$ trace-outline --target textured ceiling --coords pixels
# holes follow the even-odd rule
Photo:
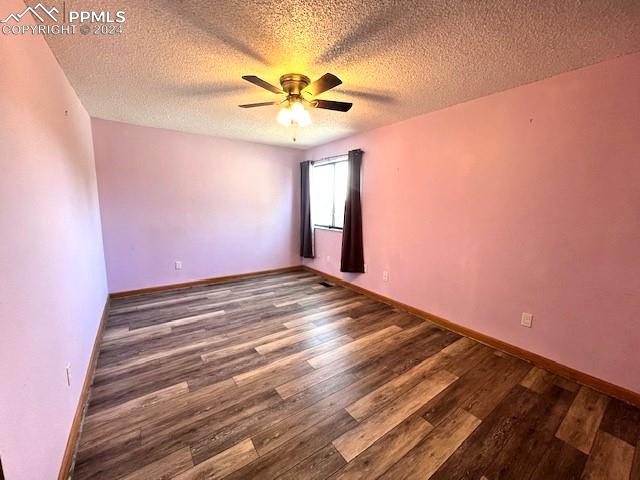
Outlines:
[[[125,33],[115,37],[84,35],[46,37],[51,47],[91,116],[137,124],[281,145],[292,145],[290,131],[276,123],[277,106],[243,110],[237,104],[271,100],[276,96],[242,80],[241,75],[255,74],[277,85],[280,74],[299,71],[314,79],[328,71],[338,75],[345,83],[320,97],[355,102],[349,113],[312,110],[313,123],[300,131],[297,146],[307,147],[527,83],[627,53],[640,51],[640,0],[528,0],[390,1],[318,0],[314,1],[230,0],[207,1],[145,0],[105,0],[94,2],[74,0],[73,6],[126,11]]]

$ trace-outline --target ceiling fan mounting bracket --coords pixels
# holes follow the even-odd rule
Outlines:
[[[299,96],[304,88],[305,88],[311,83],[309,78],[305,75],[293,73],[289,73],[281,76],[280,81],[282,88],[288,95],[294,95]]]

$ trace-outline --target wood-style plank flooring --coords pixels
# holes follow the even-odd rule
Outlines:
[[[73,479],[102,479],[388,479],[640,479],[640,410],[340,286],[323,286],[321,278],[301,270],[212,285],[113,300],[79,444]]]

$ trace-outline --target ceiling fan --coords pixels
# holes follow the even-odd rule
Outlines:
[[[308,125],[311,121],[310,114],[304,109],[305,105],[316,108],[345,112],[349,111],[353,104],[346,102],[318,99],[314,97],[343,83],[338,77],[330,73],[325,74],[313,83],[306,75],[290,73],[280,77],[281,89],[253,75],[246,75],[242,77],[246,81],[279,95],[285,95],[285,98],[269,102],[263,102],[239,105],[242,108],[251,108],[264,106],[283,105],[278,115],[278,120],[282,125],[295,127]]]

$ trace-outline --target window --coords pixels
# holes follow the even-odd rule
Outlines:
[[[335,161],[320,163],[313,166],[312,179],[312,197],[311,201],[312,215],[314,226],[338,229],[343,229],[344,213],[344,208],[347,191],[348,181],[348,173],[347,156],[340,157]]]

